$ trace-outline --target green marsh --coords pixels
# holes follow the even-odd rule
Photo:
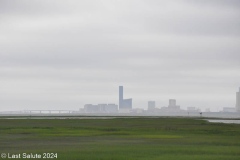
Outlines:
[[[137,159],[142,160],[184,160],[188,159],[193,160],[240,160],[240,124],[232,124],[210,123],[204,120],[185,118],[115,118],[113,119],[0,119],[0,153],[9,153],[13,154],[24,153],[58,153],[58,160],[133,160]]]

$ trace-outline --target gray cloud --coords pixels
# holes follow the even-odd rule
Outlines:
[[[32,0],[14,1],[1,0],[0,5],[0,78],[1,82],[0,101],[1,99],[0,110],[40,108],[52,106],[63,108],[68,105],[75,109],[86,103],[95,103],[112,102],[117,103],[117,86],[123,84],[126,88],[128,97],[133,97],[135,107],[146,107],[146,100],[153,99],[159,102],[159,106],[166,105],[168,98],[176,98],[183,106],[194,105],[201,107],[211,107],[215,109],[219,107],[234,107],[234,93],[239,85],[240,75],[240,60],[240,3],[236,0],[214,0],[202,1],[186,0],[174,1],[138,0],[125,1],[121,0],[61,1],[52,1]]]

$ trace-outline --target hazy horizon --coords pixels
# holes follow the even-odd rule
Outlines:
[[[143,0],[93,0],[83,1],[71,0],[67,1],[59,0],[11,0],[0,0],[0,111],[47,109],[64,109],[77,110],[87,104],[113,103],[118,104],[118,86],[124,86],[124,98],[133,98],[133,108],[142,108],[147,109],[147,102],[151,100],[156,101],[156,107],[168,106],[168,99],[175,99],[182,109],[192,106],[204,110],[209,107],[211,111],[218,111],[225,107],[235,107],[236,93],[240,89],[240,1],[236,0]]]

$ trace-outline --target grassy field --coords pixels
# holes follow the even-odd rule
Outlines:
[[[149,159],[154,160],[240,160],[240,125],[234,124],[230,124],[210,123],[204,120],[185,118],[116,118],[114,119],[0,119],[0,153],[18,154],[27,153],[40,154],[47,153],[57,153],[57,160],[132,160],[136,159],[145,160]]]

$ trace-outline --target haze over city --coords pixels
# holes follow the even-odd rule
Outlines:
[[[146,109],[148,101],[152,100],[156,102],[156,107],[167,106],[169,99],[176,99],[178,104],[184,109],[190,106],[194,106],[203,110],[209,107],[211,111],[218,111],[225,107],[235,107],[236,99],[236,94],[239,90],[240,84],[240,0],[165,0],[161,1],[155,0],[94,0],[82,1],[72,0],[68,1],[58,0],[45,1],[39,0],[16,0],[8,1],[0,0],[0,111],[46,109],[66,109],[77,110],[87,104],[113,103],[118,104],[118,86],[124,86],[124,96],[132,98],[133,107]]]

